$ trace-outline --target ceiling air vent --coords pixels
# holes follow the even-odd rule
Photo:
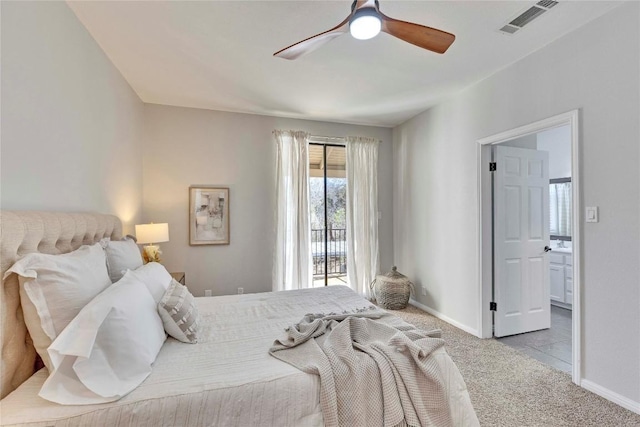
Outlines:
[[[514,34],[535,19],[558,4],[558,2],[553,0],[541,0],[533,6],[529,8],[513,19],[507,24],[500,28],[499,31],[506,34]]]
[[[542,0],[535,4],[538,6],[548,9],[550,9],[558,4],[558,2],[553,0]]]
[[[519,30],[520,29],[514,26],[506,25],[499,30],[510,34],[513,34]]]

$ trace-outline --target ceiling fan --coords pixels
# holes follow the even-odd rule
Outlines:
[[[348,32],[355,38],[363,40],[374,38],[381,30],[395,37],[420,47],[440,54],[444,53],[455,40],[455,35],[436,29],[417,24],[394,19],[380,13],[378,0],[354,0],[351,7],[351,14],[342,22],[335,27],[287,47],[275,53],[274,56],[292,60],[311,52],[328,42]]]

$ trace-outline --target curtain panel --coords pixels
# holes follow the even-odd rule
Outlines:
[[[571,214],[572,197],[571,182],[566,183],[559,183],[550,185],[550,235],[571,236],[572,222]]]
[[[346,142],[347,211],[347,273],[350,287],[360,294],[368,298],[372,297],[369,287],[379,270],[378,228],[378,194],[377,183],[378,147],[379,141],[373,138],[355,137],[347,137]]]
[[[285,131],[277,130],[273,132],[276,145],[276,233],[273,269],[273,281],[272,286],[274,291],[308,288],[312,285],[312,265],[310,244],[311,238],[309,210],[309,177],[308,134],[301,131]]]

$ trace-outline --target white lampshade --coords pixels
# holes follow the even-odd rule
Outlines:
[[[149,224],[145,224],[135,225],[135,229],[137,241],[138,244],[149,244],[156,243],[165,242],[169,241],[169,236],[168,223],[153,223]]]
[[[353,37],[360,40],[366,40],[374,37],[380,33],[382,24],[379,14],[372,8],[368,7],[366,8],[362,8],[356,11],[350,21],[350,32]]]

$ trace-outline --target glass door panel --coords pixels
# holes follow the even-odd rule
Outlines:
[[[310,144],[309,151],[310,173],[310,216],[312,245],[313,275],[314,287],[347,283],[346,214],[346,155],[344,146],[325,144]]]

